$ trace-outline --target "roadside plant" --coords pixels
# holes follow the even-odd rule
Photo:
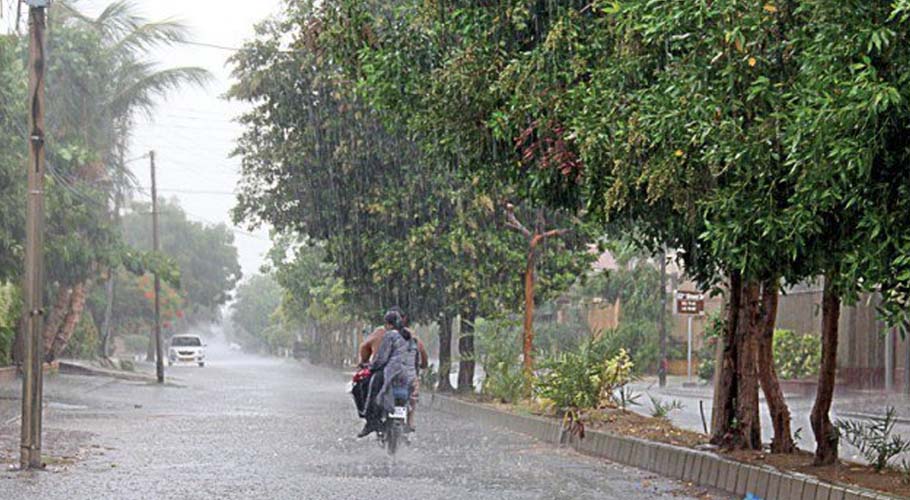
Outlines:
[[[799,334],[791,330],[777,329],[774,333],[774,342],[773,347],[774,359],[778,374],[781,379],[801,379],[817,375],[821,359],[821,341],[818,336]]]
[[[504,403],[512,403],[521,399],[527,392],[526,379],[523,374],[520,363],[520,333],[518,321],[501,319],[479,322],[475,332],[479,348],[479,359],[484,370],[485,374],[481,389],[481,393]]]
[[[901,480],[902,484],[906,485],[910,485],[910,462],[906,459],[902,459],[900,467],[901,476]]]
[[[670,413],[674,411],[681,410],[684,408],[683,404],[678,400],[673,400],[666,402],[655,396],[649,395],[652,406],[651,416],[657,418],[664,419],[668,418]]]
[[[893,458],[905,452],[910,451],[910,441],[899,434],[894,436],[893,432],[896,421],[895,407],[889,407],[884,416],[872,418],[870,423],[854,420],[838,420],[836,426],[842,437],[849,443],[858,449],[865,459],[878,471],[884,470]]]
[[[623,386],[617,390],[615,394],[615,399],[618,406],[624,410],[631,406],[640,406],[639,400],[642,394],[634,392],[629,386]]]
[[[582,343],[576,351],[563,352],[544,360],[540,365],[541,372],[537,380],[536,391],[539,396],[554,401],[557,407],[566,410],[574,409],[581,410],[620,406],[622,399],[616,395],[616,391],[622,389],[633,380],[634,364],[626,351],[622,348],[614,357],[606,357],[603,344],[594,339]]]

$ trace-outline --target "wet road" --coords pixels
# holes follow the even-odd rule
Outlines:
[[[291,361],[242,356],[220,362],[214,355],[207,367],[173,367],[169,372],[176,384],[168,386],[86,377],[56,375],[47,381],[45,450],[51,455],[48,471],[21,473],[5,469],[0,474],[0,499],[25,498],[59,499],[186,498],[287,498],[337,499],[358,498],[482,499],[619,499],[690,498],[701,493],[653,475],[555,448],[519,434],[482,425],[424,407],[417,420],[419,432],[413,443],[392,460],[372,439],[357,440],[354,436],[360,426],[341,374]],[[0,461],[16,462],[18,422],[0,419]],[[16,387],[0,386],[0,406],[10,413]]]

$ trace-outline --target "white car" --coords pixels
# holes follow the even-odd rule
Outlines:
[[[202,368],[205,364],[205,345],[200,337],[195,335],[177,335],[171,338],[168,353],[168,362],[170,366],[176,363],[196,363]]]

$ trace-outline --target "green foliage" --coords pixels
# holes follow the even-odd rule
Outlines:
[[[420,97],[412,92],[433,80],[424,73],[434,51],[434,41],[407,23],[412,12],[379,2],[329,2],[318,6],[306,1],[293,1],[278,19],[259,25],[256,39],[233,58],[238,84],[229,92],[232,98],[253,103],[253,110],[241,119],[247,128],[237,150],[243,161],[243,178],[235,219],[253,224],[268,223],[279,231],[321,242],[336,276],[343,281],[350,312],[356,317],[373,319],[385,307],[397,303],[409,311],[413,321],[436,321],[442,314],[493,317],[521,307],[521,271],[528,246],[524,237],[505,228],[504,202],[519,196],[510,185],[482,183],[466,165],[502,165],[516,157],[508,143],[497,145],[476,121],[468,127],[442,131],[433,125],[439,105],[455,111],[455,100]],[[589,260],[586,228],[574,222],[569,212],[542,211],[548,223],[575,229],[569,237],[549,242],[539,260],[539,298],[543,299],[568,286]],[[518,203],[520,218],[531,221],[538,211],[529,204]],[[286,42],[302,50],[279,51]]]
[[[21,301],[19,288],[8,284],[0,284],[0,366],[7,366],[12,360],[12,351],[20,316]]]
[[[624,347],[632,358],[637,371],[653,371],[657,369],[660,358],[660,350],[658,325],[660,310],[660,277],[658,268],[640,252],[626,242],[610,241],[605,245],[611,250],[618,265],[618,269],[587,274],[582,276],[559,300],[552,308],[563,307],[567,321],[563,324],[538,322],[535,326],[535,344],[545,353],[555,353],[561,350],[574,350],[584,339],[594,335],[601,336],[608,352],[614,353]],[[619,327],[603,332],[591,332],[582,312],[596,302],[602,304],[612,304],[619,301],[621,310]],[[575,306],[566,311],[562,302],[567,302]],[[673,346],[669,346],[671,360],[675,354]]]
[[[481,393],[505,403],[513,403],[519,400],[527,394],[526,380],[523,374],[521,360],[521,331],[519,322],[502,319],[498,320],[479,320],[475,332],[478,342],[478,352],[480,362],[484,369],[485,377],[482,383]]]
[[[703,345],[698,355],[700,360],[697,369],[698,376],[701,380],[708,381],[714,380],[717,350],[718,343],[722,337],[725,326],[725,319],[723,310],[717,310],[708,315],[704,332]]]
[[[840,420],[836,422],[837,429],[845,440],[859,450],[867,461],[878,471],[884,470],[893,458],[905,452],[910,451],[910,441],[899,434],[893,434],[895,422],[895,411],[894,407],[889,407],[884,417],[873,417],[870,422],[847,420]]]
[[[821,360],[821,339],[816,335],[804,335],[788,330],[779,329],[774,331],[774,341],[773,350],[775,365],[778,376],[782,379],[801,379],[817,375]]]
[[[176,282],[190,310],[209,311],[210,316],[217,316],[217,309],[231,298],[230,293],[242,276],[233,234],[225,224],[207,224],[190,220],[176,199],[170,200],[158,200],[161,254],[143,254],[134,250],[129,252],[123,262],[130,271],[139,274],[147,270],[157,270],[165,281]],[[122,220],[124,241],[134,249],[152,249],[152,230],[149,218],[150,204],[145,202],[136,202]]]
[[[0,326],[0,366],[6,366],[10,364],[12,360],[12,353],[16,331],[15,327],[5,326]]]
[[[237,287],[237,299],[231,306],[231,322],[245,333],[261,340],[268,349],[272,347],[272,339],[276,337],[276,332],[269,330],[273,325],[273,318],[281,303],[282,289],[271,276],[260,274],[251,276]]]
[[[20,61],[16,38],[11,35],[0,35],[0,111],[0,182],[0,282],[17,278],[20,272],[24,235],[24,213],[22,202],[25,196],[25,158],[27,153],[26,136],[23,129],[22,122],[25,112],[27,82],[23,66]]]
[[[603,344],[595,341],[590,341],[582,344],[577,351],[563,352],[540,362],[540,373],[535,385],[535,393],[542,398],[553,401],[556,407],[565,410],[584,410],[619,405],[625,398],[618,394],[633,378],[634,363],[623,348],[615,356],[607,357]]]
[[[48,19],[46,83],[47,104],[45,200],[47,215],[45,238],[46,281],[49,293],[57,286],[88,285],[124,266],[139,274],[154,269],[167,282],[175,284],[179,273],[165,257],[131,249],[123,243],[112,207],[122,207],[136,184],[125,161],[137,113],[150,112],[158,98],[186,83],[203,83],[208,74],[199,68],[159,68],[148,59],[153,51],[187,40],[188,32],[181,24],[170,21],[152,23],[136,13],[133,3],[119,0],[104,8],[96,19],[83,15],[74,8],[74,2],[59,2]],[[16,35],[0,35],[0,224],[0,281],[18,278],[24,240],[25,160],[27,153],[27,74],[24,64],[28,38]],[[78,332],[84,344],[92,343],[90,329]]]
[[[62,354],[63,358],[88,359],[92,359],[98,354],[98,344],[100,339],[98,330],[90,314],[83,314],[80,321],[73,335]]]
[[[678,400],[671,400],[670,402],[666,402],[652,395],[648,395],[652,405],[651,417],[664,419],[668,418],[671,412],[681,410],[684,408],[683,404]]]

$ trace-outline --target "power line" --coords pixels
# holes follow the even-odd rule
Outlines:
[[[182,44],[225,51],[237,53],[245,49],[244,48],[234,47],[218,44],[202,42],[187,41],[183,41]],[[280,49],[276,52],[284,54],[291,54],[295,52],[292,50]]]
[[[215,195],[219,195],[236,196],[236,193],[227,191],[209,190],[198,190],[175,188],[158,188],[157,190],[160,192],[166,192],[184,194],[196,194]]]
[[[242,50],[241,48],[233,47],[222,45],[210,43],[189,41],[183,41],[182,44],[214,49],[233,52],[238,52]]]

